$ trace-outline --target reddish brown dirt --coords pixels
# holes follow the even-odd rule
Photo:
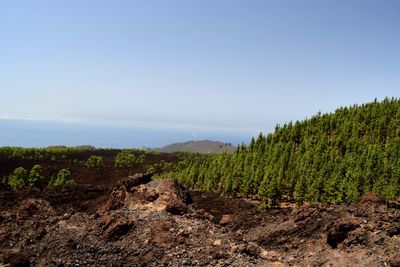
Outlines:
[[[113,178],[101,182],[78,175],[78,186],[38,190],[13,191],[0,186],[0,265],[17,266],[170,266],[400,266],[400,202],[385,203],[378,195],[365,196],[360,203],[346,206],[326,205],[295,207],[288,205],[260,212],[256,211],[257,202],[240,198],[222,198],[217,194],[188,191],[172,180],[151,181],[140,175],[129,178],[113,174]]]

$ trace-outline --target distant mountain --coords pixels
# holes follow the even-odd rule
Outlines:
[[[216,141],[206,140],[202,140],[200,141],[191,141],[171,144],[161,148],[157,149],[158,151],[163,152],[182,152],[205,153],[224,153],[222,152],[232,153],[235,151],[235,147],[234,147],[229,143],[224,143]]]

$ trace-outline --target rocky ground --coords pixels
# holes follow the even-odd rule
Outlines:
[[[348,206],[327,205],[294,207],[288,204],[258,213],[254,201],[237,198],[222,198],[214,194],[187,190],[172,179],[152,181],[150,176],[137,174],[110,187],[78,186],[39,191],[32,190],[15,192],[5,188],[0,188],[0,265],[11,266],[238,266],[400,266],[400,203],[394,202],[386,203],[376,195],[365,196],[359,203]]]

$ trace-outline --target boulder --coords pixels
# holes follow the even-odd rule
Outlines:
[[[191,204],[192,200],[190,195],[188,192],[180,183],[173,179],[165,179],[157,180],[142,184],[151,176],[145,175],[132,176],[131,180],[120,181],[114,189],[105,203],[98,209],[97,214],[103,214],[109,211],[124,208],[131,210],[166,211],[173,214],[178,215],[186,213],[188,210],[188,204]],[[134,179],[137,179],[141,181],[141,185],[135,186],[138,182]]]
[[[98,213],[103,213],[109,211],[118,209],[124,206],[126,202],[130,202],[129,196],[132,192],[137,186],[149,183],[151,180],[152,174],[144,174],[138,173],[118,182],[105,203],[98,209]]]
[[[156,198],[148,207],[154,209],[158,211],[166,211],[173,214],[185,214],[188,210],[188,204],[191,204],[192,200],[190,195],[188,192],[180,183],[173,179],[163,179],[159,180],[156,180],[142,186],[143,188],[138,190],[146,193],[144,195],[147,199],[151,196],[156,196]]]

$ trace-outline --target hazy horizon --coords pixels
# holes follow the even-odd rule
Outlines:
[[[91,145],[100,148],[140,148],[144,147],[153,148],[159,148],[174,143],[183,142],[191,140],[206,140],[204,139],[219,141],[226,143],[230,143],[235,146],[243,142],[247,143],[250,139],[251,135],[244,133],[240,133],[216,130],[206,130],[196,129],[196,132],[190,131],[194,129],[163,129],[139,128],[127,127],[123,128],[98,126],[89,126],[83,125],[52,122],[18,122],[10,120],[0,122],[0,146],[37,147],[44,147],[56,145],[76,146],[83,145]]]
[[[180,141],[207,139],[235,144],[249,141],[251,136],[272,131],[276,124],[305,119],[319,112],[332,112],[339,107],[368,102],[386,97],[398,97],[400,86],[400,37],[398,33],[400,2],[371,0],[329,1],[308,0],[300,1],[185,1],[181,0],[161,1],[58,1],[42,0],[38,1],[4,1],[0,3],[0,118],[0,145],[39,147],[51,145],[75,145],[88,144],[103,147],[157,147]]]

